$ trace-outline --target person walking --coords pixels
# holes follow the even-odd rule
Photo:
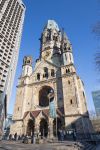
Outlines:
[[[14,138],[15,142],[17,139],[17,133],[15,133]]]
[[[73,140],[76,141],[76,133],[77,132],[73,131]]]
[[[64,135],[63,130],[60,131],[61,137],[61,141],[64,141]]]

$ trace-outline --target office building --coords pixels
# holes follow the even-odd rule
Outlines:
[[[18,58],[22,32],[23,25],[25,13],[25,7],[22,1],[23,0],[0,0],[0,108],[0,119],[3,120],[5,113],[8,108],[9,101],[10,99],[12,88],[13,83],[16,69]]]

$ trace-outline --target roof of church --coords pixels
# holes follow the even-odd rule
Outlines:
[[[55,29],[59,31],[59,29],[58,24],[54,21],[56,20],[48,20],[48,21],[44,29],[46,28],[49,29]]]
[[[25,119],[25,118],[28,114],[29,112],[31,116],[32,114],[32,117],[36,118],[39,114],[41,111],[47,118],[49,115],[49,109],[43,109],[45,110],[40,110],[28,111],[24,113],[24,115],[23,119]],[[63,108],[57,108],[56,111],[57,109],[57,113],[59,116],[63,116],[64,115]]]

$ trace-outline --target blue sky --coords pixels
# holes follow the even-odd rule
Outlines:
[[[89,110],[94,109],[92,100],[91,91],[95,90],[100,88],[98,81],[99,75],[95,68],[94,59],[95,52],[98,51],[98,42],[92,32],[93,25],[99,20],[98,10],[99,8],[98,4],[98,0],[23,0],[23,1],[26,6],[26,12],[23,31],[20,50],[18,63],[16,73],[15,80],[12,92],[12,94],[9,107],[9,113],[13,113],[14,103],[15,103],[16,91],[16,87],[18,82],[18,78],[21,74],[22,68],[23,57],[27,55],[32,55],[33,59],[33,63],[35,63],[35,59],[38,58],[40,45],[39,40],[42,30],[48,19],[54,19],[58,24],[61,29],[63,27],[66,33],[72,44],[73,48],[73,52],[76,69],[78,74],[84,82],[85,86],[85,89],[87,97],[88,108]]]

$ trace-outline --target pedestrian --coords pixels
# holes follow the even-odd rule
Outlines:
[[[75,142],[76,140],[76,133],[77,132],[73,131],[73,138]]]
[[[66,131],[64,129],[63,132],[64,140],[66,140]]]
[[[11,140],[14,140],[14,136],[13,134]]]
[[[19,134],[18,139],[19,141],[21,138]]]
[[[58,135],[58,141],[60,141],[60,131],[59,129],[57,133]]]
[[[15,142],[17,139],[17,133],[15,133],[14,138]]]
[[[12,134],[9,134],[9,140],[13,139],[12,138]]]
[[[64,134],[62,129],[60,133],[61,135],[61,141],[65,140],[64,139]]]
[[[34,133],[32,133],[31,142],[32,143],[34,144],[35,143],[34,140]]]

